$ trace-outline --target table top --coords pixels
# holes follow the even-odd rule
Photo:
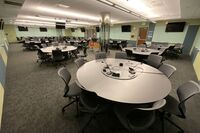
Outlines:
[[[127,47],[123,48],[123,51],[127,50],[125,49],[132,50],[132,52],[133,54],[144,55],[148,56],[149,55],[152,53],[158,53],[161,51],[154,49],[147,48],[135,47]]]
[[[78,48],[74,46],[48,46],[50,47],[41,48],[41,51],[45,53],[50,53],[53,51],[51,50],[56,50],[56,48],[59,48],[62,52],[66,52],[75,50]]]
[[[33,41],[25,41],[25,43],[41,43],[41,41],[35,41],[31,40]]]
[[[161,72],[157,69],[154,68],[150,66],[139,62],[121,59],[108,58],[106,59],[94,60],[86,63],[78,69],[76,75],[79,83],[88,91],[94,92],[99,96],[106,99],[113,101],[125,103],[132,103],[137,104],[154,102],[164,98],[168,95],[171,89],[171,83],[169,79]],[[102,73],[102,69],[104,69],[106,65],[107,66],[119,66],[120,62],[124,64],[123,67],[132,67],[137,66],[143,69],[142,73],[141,73],[134,78],[131,78],[126,80],[122,80],[114,78],[109,77]]]

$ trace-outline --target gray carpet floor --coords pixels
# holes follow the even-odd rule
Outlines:
[[[66,111],[64,115],[60,112],[62,107],[67,104],[68,100],[63,97],[64,90],[63,92],[64,85],[63,81],[58,77],[57,72],[58,68],[56,68],[50,64],[40,64],[36,62],[37,58],[37,51],[24,51],[21,44],[13,44],[9,46],[9,52],[7,72],[3,114],[1,133],[76,133],[80,132],[80,119],[76,115],[76,110],[74,105],[70,106]],[[172,83],[173,89],[170,94],[176,98],[176,88],[183,83],[189,80],[197,81],[192,64],[189,57],[184,56],[177,59],[169,59],[164,61],[174,66],[178,69],[170,79]],[[200,95],[195,95],[191,100],[187,102],[187,119],[183,120],[172,117],[172,119],[184,129],[186,133],[200,133]],[[74,81],[77,68],[74,63],[72,58],[71,60],[66,61],[66,66],[72,74],[72,78],[71,81]],[[109,125],[112,127],[119,127],[116,118],[108,119],[108,116],[106,121],[104,118],[103,122],[109,122],[105,125]],[[169,124],[166,124],[166,132],[175,132],[178,130]],[[99,131],[97,127],[94,122],[89,128],[88,132],[98,132]],[[89,50],[87,60],[94,60],[94,51]],[[159,121],[155,123],[153,131],[149,132],[159,132],[160,125]],[[113,129],[108,132],[119,132],[120,133],[125,131],[116,129],[118,130]],[[113,50],[109,53],[109,57],[114,57],[115,51]]]

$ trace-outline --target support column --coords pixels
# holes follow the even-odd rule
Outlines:
[[[108,47],[110,36],[110,19],[111,21],[110,17],[110,13],[108,12],[102,12],[101,15],[101,26],[100,35],[100,39],[101,51],[106,51],[106,52],[108,51]]]

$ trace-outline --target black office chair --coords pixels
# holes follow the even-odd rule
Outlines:
[[[122,48],[127,47],[127,40],[123,40],[125,41],[121,41],[121,44]]]
[[[61,65],[60,61],[61,63],[63,61],[65,57],[63,55],[62,51],[59,49],[55,49],[57,50],[52,50],[52,59],[53,63],[56,63],[56,65],[60,64]]]
[[[155,111],[161,108],[166,104],[166,100],[164,99],[160,99],[162,100],[157,101],[152,104],[151,103],[147,104],[139,104],[135,105],[129,104],[125,104],[119,103],[114,106],[114,111],[117,117],[121,123],[125,128],[126,129],[130,132],[139,131],[147,129],[154,123],[156,116]]]
[[[71,75],[67,69],[68,68],[63,67],[58,70],[58,74],[63,80],[65,84],[64,93],[64,97],[72,98],[73,100],[62,108],[62,111],[64,114],[65,108],[69,106],[75,102],[76,102],[77,115],[78,113],[78,104],[79,96],[82,91],[80,87],[75,83],[77,82],[73,82],[73,83],[69,85],[69,83],[71,79]]]
[[[199,93],[200,93],[200,88],[199,84],[193,81],[189,81],[183,84],[177,89],[177,93],[179,101],[177,101],[174,97],[170,96],[167,96],[166,99],[167,102],[163,109],[161,110],[162,116],[161,114],[162,122],[162,132],[164,132],[164,120],[166,120],[180,130],[178,131],[182,133],[184,132],[184,130],[170,119],[168,118],[172,115],[176,116],[180,118],[185,119],[186,117],[186,104],[185,106],[186,101],[190,99],[193,96]]]
[[[169,46],[169,48],[167,48],[166,52],[166,56],[169,57],[173,57],[174,55],[174,51],[175,45],[171,45],[173,46]]]
[[[95,93],[82,90],[84,91],[81,92],[80,99],[80,111],[84,113],[87,113],[89,115],[89,119],[86,123],[82,123],[83,125],[81,129],[81,132],[84,133],[86,128],[89,126],[92,121],[93,120],[97,120],[95,121],[99,124],[97,125],[100,126],[98,119],[98,116],[101,115],[102,115],[107,112],[107,111],[110,107],[110,102],[97,96]],[[100,131],[103,128],[99,128]]]
[[[128,59],[132,60],[133,59],[133,55],[132,50],[127,49],[125,50],[127,55]]]
[[[117,41],[115,40],[113,40],[112,48],[115,47],[113,48],[117,48]]]
[[[46,53],[42,52],[41,48],[40,50],[39,48],[37,53],[38,57],[37,62],[41,61],[41,64],[44,62],[50,61],[51,60],[51,56]]]

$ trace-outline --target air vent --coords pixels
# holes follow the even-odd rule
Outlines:
[[[20,7],[24,4],[22,3],[10,0],[4,0],[4,4],[6,4],[14,6],[20,6]]]

